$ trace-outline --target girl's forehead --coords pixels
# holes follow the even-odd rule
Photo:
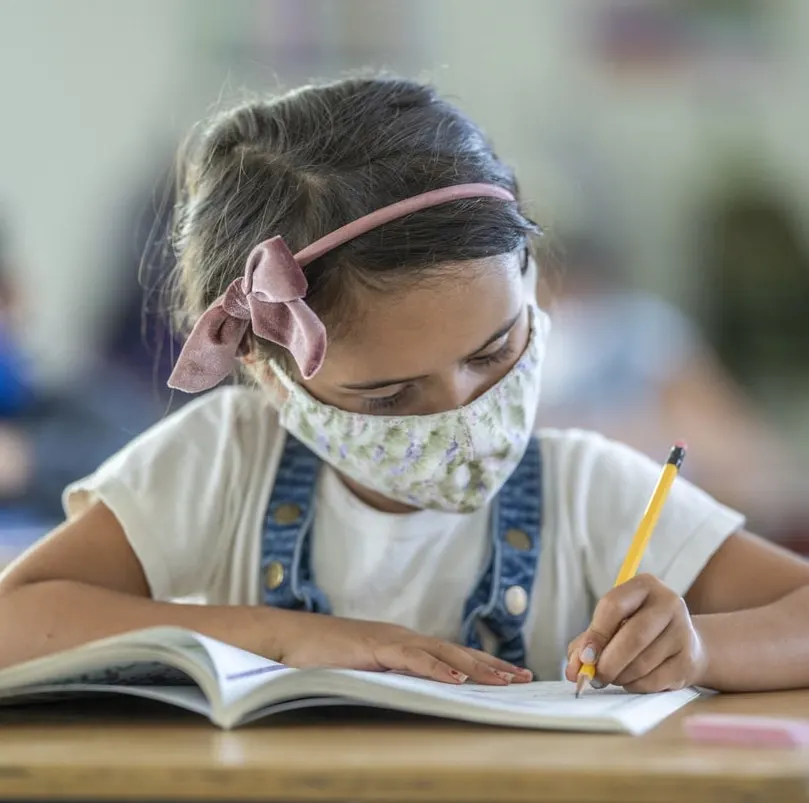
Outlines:
[[[526,287],[520,272],[520,260],[517,255],[509,254],[472,262],[447,271],[446,277],[431,275],[423,281],[387,291],[364,290],[354,306],[356,313],[346,334],[329,344],[325,362],[317,377],[318,382],[338,384],[363,383],[390,376],[414,376],[433,372],[476,352],[497,332],[516,317],[524,304]]]

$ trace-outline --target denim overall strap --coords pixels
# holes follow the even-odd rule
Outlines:
[[[540,550],[540,533],[542,522],[542,471],[540,445],[536,439],[532,439],[521,461],[492,504],[490,533],[491,537],[490,558],[465,606],[461,640],[468,646],[481,649],[480,624],[484,625],[498,641],[498,657],[517,665],[525,667],[526,659],[523,629],[529,610]]]
[[[317,456],[293,437],[287,433],[264,523],[261,550],[261,578],[264,604],[285,609],[299,609],[326,614],[332,611],[324,594],[316,587],[311,562],[311,534],[314,517],[315,492],[321,462]]]

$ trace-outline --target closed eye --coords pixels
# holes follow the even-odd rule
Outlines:
[[[393,410],[405,404],[409,398],[414,388],[414,385],[407,385],[390,396],[364,398],[363,401],[367,411],[372,413],[387,410]]]
[[[480,367],[485,367],[490,365],[504,362],[514,355],[514,349],[508,340],[498,349],[491,353],[468,359],[469,364]]]

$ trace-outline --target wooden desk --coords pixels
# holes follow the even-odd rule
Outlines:
[[[488,729],[421,720],[384,721],[380,718],[313,717],[307,722],[258,725],[227,733],[185,715],[167,716],[164,710],[69,714],[62,707],[0,713],[0,799],[162,800],[371,801],[485,801],[491,803],[538,801],[641,803],[730,803],[735,801],[777,803],[809,800],[809,751],[756,750],[698,746],[687,743],[679,731],[683,716],[699,711],[775,714],[809,718],[809,691],[797,693],[716,698],[696,702],[644,737],[557,734]]]

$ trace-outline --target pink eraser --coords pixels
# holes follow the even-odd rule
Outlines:
[[[691,716],[685,719],[683,725],[687,735],[692,741],[728,745],[790,748],[809,747],[809,721],[752,716],[709,714]]]

